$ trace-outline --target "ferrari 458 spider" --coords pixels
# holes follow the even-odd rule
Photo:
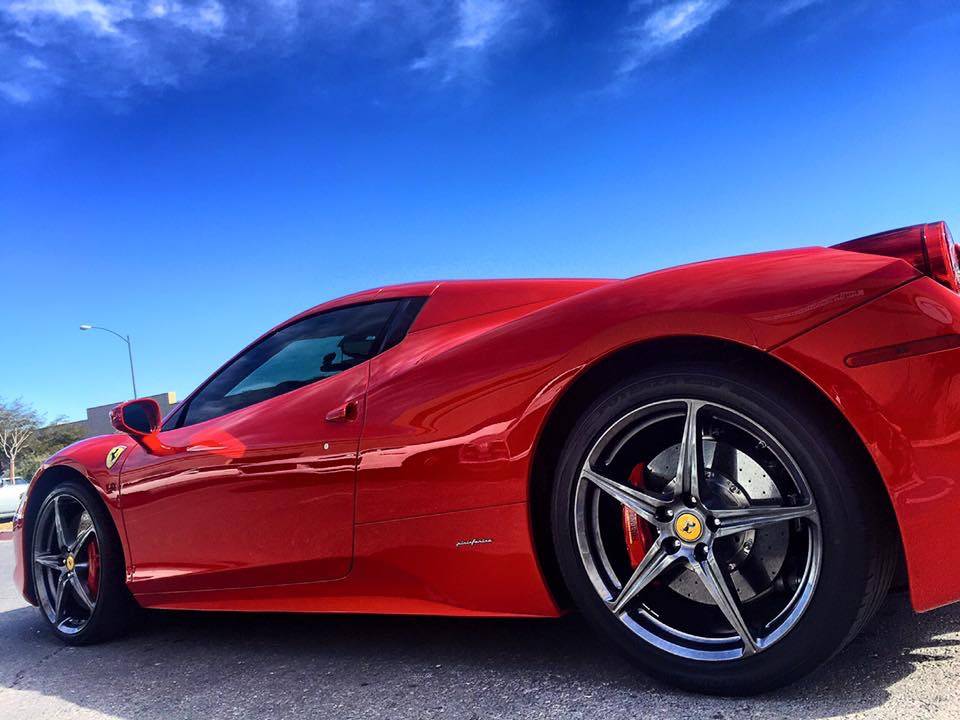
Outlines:
[[[869,620],[899,573],[918,612],[960,599],[960,549],[942,538],[960,505],[960,291],[957,251],[943,222],[892,231],[832,246],[772,252],[684,266],[627,279],[424,282],[363,292],[319,305],[275,327],[227,362],[164,419],[151,399],[132,400],[112,411],[117,434],[84,440],[57,453],[37,472],[15,518],[16,582],[58,637],[75,645],[102,640],[123,630],[133,608],[555,617],[572,607],[649,673],[693,690],[731,694],[761,692],[798,678],[843,648]]]

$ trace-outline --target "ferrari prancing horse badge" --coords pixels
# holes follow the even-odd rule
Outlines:
[[[106,457],[106,468],[109,469],[114,465],[126,448],[126,445],[119,445],[110,449]]]

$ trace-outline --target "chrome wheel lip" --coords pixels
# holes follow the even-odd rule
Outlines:
[[[810,605],[819,578],[823,549],[819,516],[811,490],[797,462],[773,434],[759,423],[743,413],[721,403],[690,397],[678,397],[648,403],[625,414],[606,428],[592,445],[581,467],[574,492],[573,515],[578,553],[588,577],[601,599],[619,620],[641,639],[665,652],[689,659],[705,661],[722,661],[737,660],[765,650],[786,636],[797,624]],[[670,411],[685,409],[689,421],[690,408],[694,408],[694,419],[703,408],[722,414],[724,422],[731,423],[758,440],[763,441],[785,470],[811,512],[804,517],[807,531],[806,563],[797,589],[777,615],[764,623],[763,629],[773,628],[755,637],[750,644],[737,633],[727,636],[703,637],[672,627],[643,606],[629,611],[614,611],[616,596],[632,579],[625,581],[614,572],[600,536],[599,509],[600,497],[609,491],[598,488],[588,477],[608,448],[627,429],[636,432],[631,426],[639,424],[646,428],[670,418]],[[678,561],[689,562],[693,549],[692,545],[681,544],[681,552],[676,552]],[[684,457],[681,449],[676,483],[682,486]],[[612,578],[616,584],[610,584],[606,578]],[[684,435],[690,426],[685,422]]]
[[[52,626],[62,634],[72,636],[82,632],[90,622],[97,607],[99,595],[99,580],[96,594],[90,595],[86,574],[89,570],[89,546],[99,541],[92,517],[81,499],[68,491],[55,491],[43,504],[38,515],[31,546],[31,568],[35,593],[40,608]],[[78,532],[71,535],[62,505],[64,499],[78,506],[77,518]],[[67,614],[68,603],[86,609],[80,613]],[[80,528],[84,514],[89,518],[89,525],[81,533]],[[87,560],[81,559],[85,553]]]

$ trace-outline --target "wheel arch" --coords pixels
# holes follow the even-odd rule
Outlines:
[[[43,468],[33,481],[29,489],[22,522],[23,566],[25,592],[29,594],[29,600],[35,604],[36,600],[33,589],[33,571],[31,559],[34,525],[44,500],[56,486],[68,480],[73,480],[90,487],[113,523],[118,536],[122,538],[121,529],[117,525],[117,521],[109,504],[104,501],[102,488],[79,468],[67,463],[59,463]],[[126,563],[126,549],[121,541],[120,546]]]
[[[562,448],[579,417],[600,393],[631,374],[669,363],[707,361],[721,365],[763,373],[802,396],[812,408],[835,426],[844,444],[859,457],[862,466],[868,468],[882,502],[896,528],[894,508],[887,488],[873,458],[853,426],[819,387],[787,363],[765,352],[732,341],[702,336],[687,335],[660,337],[641,341],[609,352],[581,370],[554,403],[542,427],[534,449],[528,492],[533,541],[547,585],[559,607],[569,606],[569,597],[561,575],[553,544],[550,520],[550,504],[555,472]],[[898,530],[897,539],[900,568],[896,583],[907,584],[901,538]]]

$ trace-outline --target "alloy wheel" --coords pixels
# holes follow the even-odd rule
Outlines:
[[[97,533],[90,513],[79,498],[68,492],[57,492],[46,500],[38,516],[33,545],[34,582],[38,601],[49,622],[60,632],[67,635],[77,634],[87,626],[97,606],[100,580],[100,555]]]
[[[692,398],[679,398],[646,404],[625,415],[602,432],[583,463],[575,489],[573,511],[578,551],[587,575],[609,611],[642,640],[670,654],[697,660],[734,660],[755,655],[778,641],[796,625],[813,597],[823,554],[817,506],[799,466],[773,434],[749,417],[725,405]]]

